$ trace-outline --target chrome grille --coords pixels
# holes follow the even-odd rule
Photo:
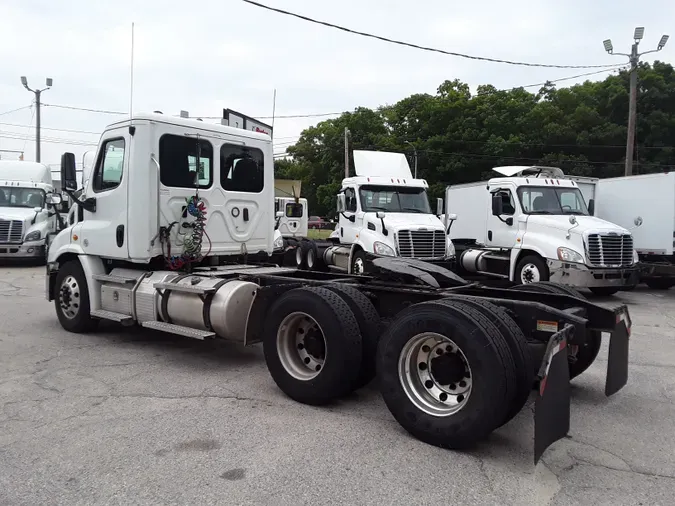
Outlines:
[[[399,254],[401,257],[416,258],[437,258],[445,256],[445,235],[443,231],[438,230],[434,231],[420,230],[403,230],[398,233],[398,244]]]
[[[633,239],[631,235],[608,234],[589,234],[587,242],[589,262],[593,265],[598,266],[620,266],[631,265],[633,262]]]
[[[23,222],[19,220],[4,220],[0,219],[0,243],[21,243],[23,236]]]

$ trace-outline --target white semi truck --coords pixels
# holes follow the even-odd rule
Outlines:
[[[675,286],[675,172],[669,172],[603,179],[570,177],[579,187],[584,195],[591,214],[631,230],[640,264],[640,277],[651,289],[668,289]]]
[[[101,137],[92,174],[80,196],[73,193],[77,186],[74,155],[67,153],[62,156],[62,182],[80,211],[71,213],[72,222],[55,237],[48,252],[45,289],[62,327],[71,332],[92,332],[101,320],[200,339],[222,338],[246,345],[262,344],[268,370],[281,391],[301,403],[320,405],[336,400],[364,385],[377,373],[380,391],[394,418],[418,439],[441,447],[460,448],[470,447],[507,422],[523,408],[536,381],[539,385],[535,411],[535,463],[549,445],[567,434],[570,421],[570,378],[582,373],[597,358],[602,331],[611,333],[605,393],[611,396],[627,383],[630,319],[626,306],[603,307],[591,303],[567,287],[543,283],[528,285],[522,290],[489,288],[465,281],[446,269],[410,258],[376,257],[371,260],[379,276],[354,276],[342,273],[310,272],[268,264],[274,249],[274,188],[272,139],[266,134],[158,114],[139,114],[108,126]],[[421,200],[424,186],[412,187],[377,176],[363,176],[347,188],[361,189],[362,205],[379,206],[367,186],[388,187],[387,204],[408,189],[416,198],[396,200],[397,209],[410,206],[424,219],[429,213]],[[377,211],[363,216],[365,230]],[[396,222],[384,223],[395,234]]]
[[[366,274],[368,256],[411,258],[448,265],[455,259],[454,247],[446,233],[442,222],[431,210],[427,193],[428,183],[423,179],[414,179],[405,156],[400,153],[354,150],[353,154],[356,176],[344,178],[337,200],[338,222],[336,228],[327,241],[305,241],[296,251],[296,263],[298,267],[321,270],[327,269],[357,274]]]
[[[597,295],[611,295],[622,289],[630,289],[638,283],[637,254],[633,246],[633,238],[629,230],[591,215],[576,182],[566,178],[562,170],[554,167],[522,166],[509,166],[492,169],[504,176],[481,182],[447,187],[445,197],[446,221],[450,229],[450,236],[458,252],[458,273],[504,279],[516,283],[551,281],[577,288],[587,288]]]
[[[49,236],[59,229],[60,218],[55,205],[60,204],[60,194],[55,196],[50,167],[43,164],[25,161],[0,161],[0,258],[20,259],[25,258],[46,259],[46,250]]]

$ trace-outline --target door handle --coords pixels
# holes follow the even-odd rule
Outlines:
[[[249,221],[249,215],[248,208],[244,208],[243,211],[243,219],[245,222]]]
[[[492,241],[492,231],[490,231],[492,230],[488,231],[488,240]]]
[[[118,225],[116,229],[116,242],[118,247],[122,247],[124,242],[124,225]]]

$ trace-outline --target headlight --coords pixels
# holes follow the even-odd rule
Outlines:
[[[275,238],[273,243],[273,247],[275,250],[284,248],[283,247],[283,237],[279,235]]]
[[[638,253],[634,248],[633,255],[633,263],[639,263],[639,257]]]
[[[446,241],[446,256],[449,257],[455,257],[456,253],[456,251],[453,243],[449,236],[447,236]]]
[[[395,256],[395,251],[389,246],[383,243],[379,242],[374,242],[374,253],[378,255],[387,256]]]
[[[34,231],[27,234],[24,240],[27,242],[40,240],[41,236],[41,232],[38,230],[39,231]]]
[[[563,247],[559,247],[557,250],[558,259],[564,262],[577,263],[584,263],[584,257],[577,252],[571,249]]]

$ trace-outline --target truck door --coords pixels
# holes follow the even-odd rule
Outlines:
[[[512,249],[516,243],[516,238],[518,231],[518,225],[516,222],[516,203],[512,191],[508,188],[502,188],[496,191],[499,196],[501,196],[503,213],[499,216],[493,216],[491,207],[487,210],[488,214],[487,225],[486,242],[487,246]]]
[[[124,259],[128,258],[127,224],[127,190],[129,178],[129,150],[130,140],[127,127],[107,131],[101,141],[90,183],[85,196],[94,198],[96,207],[94,212],[83,210],[79,241],[86,254],[110,258]]]
[[[339,220],[339,224],[340,242],[344,244],[352,244],[356,242],[359,232],[363,225],[363,213],[359,213],[356,191],[353,187],[347,187],[344,192],[345,194],[346,208],[345,212],[340,215]],[[359,214],[361,215],[360,220],[359,219]]]

